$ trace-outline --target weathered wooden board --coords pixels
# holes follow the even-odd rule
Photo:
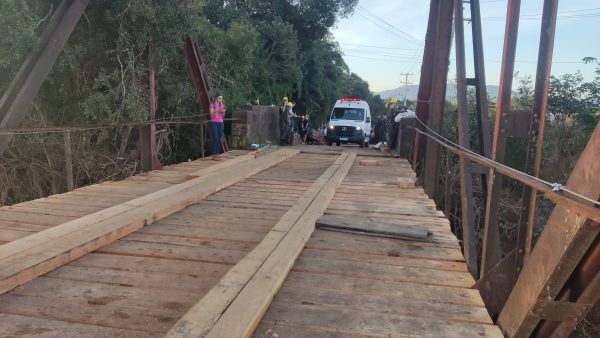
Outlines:
[[[329,215],[325,215],[318,219],[316,224],[321,230],[337,231],[376,236],[394,238],[405,238],[419,240],[429,240],[432,236],[432,232],[427,229],[389,223],[380,223],[365,219]]]
[[[450,231],[449,222],[436,210],[433,202],[426,196],[421,188],[399,189],[395,182],[398,176],[413,180],[414,175],[406,174],[392,160],[381,158],[378,166],[369,167],[357,165],[352,168],[327,209],[322,223],[350,227],[358,222],[370,230],[380,228],[379,224],[388,224],[394,231],[394,225],[410,225],[410,236],[415,232],[430,238],[425,241],[408,238],[385,238],[333,231],[315,230],[311,237],[254,333],[255,337],[292,336],[339,337],[388,336],[459,337],[481,336],[502,337],[500,331],[492,322],[478,293],[470,288],[475,281],[467,270],[458,240]]]
[[[44,328],[46,323],[55,323],[51,332],[55,336],[74,332],[71,328],[79,326],[89,328],[90,336],[102,336],[102,327],[111,336],[132,336],[141,331],[143,336],[163,335],[195,303],[226,274],[238,260],[244,257],[281,218],[286,212],[270,208],[275,199],[264,199],[261,208],[238,208],[236,202],[217,206],[203,200],[103,247],[5,294],[0,296],[0,314],[17,311],[25,319],[30,318],[28,329]],[[238,187],[238,183],[232,187],[245,190],[245,194],[232,195],[228,193],[226,197],[239,197],[253,196],[253,189],[262,190],[271,185],[258,185],[254,187]],[[267,171],[271,177],[286,176],[290,165],[270,167]],[[327,168],[333,163],[334,158],[321,155],[311,168]],[[0,332],[10,336],[18,336],[18,328],[0,323]],[[294,194],[299,198],[307,187],[303,185],[297,185]],[[306,166],[305,159],[294,157],[283,163],[302,162],[302,167]],[[301,171],[296,174],[301,178],[311,178],[316,174],[311,170],[304,175]],[[282,185],[278,184],[275,188],[265,189],[278,191]],[[213,196],[218,196],[223,190]]]
[[[227,273],[215,288],[202,298],[169,332],[170,337],[185,337],[201,335],[209,332],[219,323],[220,317],[228,309],[232,306],[239,306],[234,299],[244,292],[246,287],[257,274],[264,274],[263,269],[270,256],[275,255],[278,248],[286,242],[292,228],[302,219],[304,214],[310,210],[318,197],[327,194],[333,196],[332,192],[322,191],[326,189],[335,190],[330,186],[341,181],[356,156],[350,156],[346,154],[340,156],[333,165],[326,170],[278,222],[259,245]]]
[[[201,200],[211,194],[287,159],[298,151],[281,150],[242,165],[232,167],[226,171],[205,176],[153,193],[72,221],[50,229],[28,236],[7,244],[0,246],[0,292],[5,292],[38,276],[52,270],[130,233]]]

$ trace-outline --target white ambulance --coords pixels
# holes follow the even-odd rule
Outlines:
[[[362,147],[368,146],[369,137],[371,130],[371,118],[370,109],[366,101],[356,98],[342,98],[335,103],[331,113],[326,138],[327,143],[330,147],[334,143],[339,146],[343,143],[354,143]]]

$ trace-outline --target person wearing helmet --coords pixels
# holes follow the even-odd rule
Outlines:
[[[296,132],[296,124],[294,118],[295,118],[295,114],[293,110],[294,104],[295,103],[289,102],[288,101],[287,108],[288,118],[290,122],[290,131],[288,132],[292,133],[292,138],[294,133]]]
[[[306,116],[304,115],[301,116],[300,128],[299,133],[300,133],[301,143],[304,144],[305,144],[306,128],[305,130],[306,124]]]
[[[280,145],[289,145],[289,140],[290,122],[288,110],[289,109],[288,104],[288,98],[283,96],[282,104],[279,108],[279,113],[280,141]]]

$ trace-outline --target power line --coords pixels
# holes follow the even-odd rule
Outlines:
[[[362,17],[366,20],[370,22],[389,33],[394,35],[408,42],[416,44],[420,44],[419,43],[407,38],[388,28],[382,25],[365,15],[359,12],[355,12],[360,16]]]
[[[372,51],[361,49],[347,49],[343,52],[360,53],[378,55],[390,57],[394,57],[407,58],[413,59],[414,58],[414,54],[410,55],[402,54],[394,54],[376,51]]]
[[[348,49],[343,51],[344,55],[346,52],[355,53],[363,53],[369,55],[382,56],[380,57],[400,59],[406,61],[408,57],[410,62],[415,64],[411,66],[414,67],[419,59],[420,54],[420,50],[416,53],[411,56],[403,54],[397,54],[387,53],[375,51],[371,51],[360,49]],[[552,61],[553,64],[585,64],[585,62],[581,61]],[[537,61],[529,60],[515,60],[516,63],[527,64],[537,64]],[[493,59],[486,59],[483,61],[488,62],[501,63],[503,60]],[[407,69],[408,73],[414,69]],[[450,60],[454,61],[456,59],[451,57]],[[388,60],[391,61],[398,61],[396,60]],[[385,59],[379,59],[383,61]],[[465,60],[468,61],[473,61],[471,60]]]
[[[388,49],[407,50],[411,50],[416,51],[414,50],[419,50],[419,48],[405,48],[399,47],[381,46],[367,45],[361,44],[349,43],[343,42],[339,42],[340,44],[345,45],[350,45],[355,46],[372,48],[383,49]]]
[[[410,39],[412,39],[414,43],[416,43],[420,45],[423,45],[423,43],[420,39],[416,38],[410,34],[407,33],[393,25],[388,22],[387,21],[371,12],[364,7],[360,5],[356,6],[366,12],[373,17],[379,20],[383,23],[390,27],[399,32]]]
[[[411,62],[407,60],[407,61],[396,60],[386,59],[377,58],[367,57],[355,55],[344,54],[344,56],[358,58],[373,60],[390,62],[397,63],[408,63]]]
[[[595,17],[600,16],[600,12],[596,12],[600,9],[600,7],[596,7],[594,8],[589,8],[561,11],[557,13],[557,19],[572,18],[578,18]],[[541,12],[536,14],[525,14],[520,16],[521,20],[540,20],[542,16]],[[496,17],[483,17],[482,20],[495,21],[505,20],[505,17],[498,16]],[[568,14],[566,15],[560,15],[562,14]],[[592,13],[588,12],[592,11]]]

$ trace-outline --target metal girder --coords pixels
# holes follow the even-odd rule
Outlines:
[[[431,0],[430,5],[429,16],[422,62],[415,111],[418,118],[425,123],[427,123],[429,111],[429,105],[431,96],[433,73],[433,68],[437,36],[437,26],[439,11],[439,0]],[[416,170],[420,162],[424,140],[419,133],[414,133],[414,139],[412,147],[410,159],[414,170]],[[418,122],[415,128],[424,129]]]
[[[549,336],[554,337],[565,337],[571,333],[579,321],[581,321],[594,305],[598,302],[600,294],[600,236],[596,234],[596,239],[567,282],[565,286],[556,299],[564,302],[568,301],[577,304],[580,311],[575,314],[570,320],[563,321],[559,323],[546,321],[541,323],[536,329],[539,337]]]
[[[458,139],[459,145],[470,150],[469,114],[467,100],[467,84],[465,58],[464,26],[463,19],[463,0],[454,0],[454,21],[457,85]],[[463,249],[466,262],[469,270],[476,279],[478,275],[478,266],[477,239],[475,231],[473,203],[473,191],[471,162],[463,156],[460,156],[460,177],[461,183],[460,187],[461,201],[461,218],[463,241]]]
[[[473,41],[474,71],[475,76],[474,79],[476,91],[476,104],[478,113],[477,118],[479,130],[479,151],[481,155],[489,158],[491,150],[491,143],[490,120],[487,93],[486,83],[482,33],[480,7],[479,0],[470,0],[471,22]],[[483,179],[483,183],[484,197],[486,194],[486,190],[487,182]],[[482,178],[488,177],[483,175]]]
[[[25,118],[26,113],[44,81],[61,52],[88,4],[90,0],[63,0],[57,8],[43,31],[40,44],[30,54],[19,70],[0,100],[0,128],[17,128]],[[12,135],[0,135],[0,155],[6,150],[11,139]]]
[[[447,78],[452,36],[453,1],[440,1],[438,18],[432,81],[432,89],[430,97],[428,127],[434,131],[439,133],[441,129],[446,94]],[[438,182],[439,152],[439,145],[434,142],[427,142],[426,150],[425,171],[423,186],[425,191],[431,199],[436,199]]]
[[[503,53],[498,97],[492,150],[490,156],[492,160],[502,163],[504,159],[507,135],[506,121],[509,119],[513,77],[514,69],[520,9],[521,0],[508,0],[506,25],[505,32]],[[482,259],[480,274],[482,276],[500,261],[501,256],[500,247],[498,223],[498,214],[499,198],[501,190],[502,176],[496,174],[494,170],[490,169],[488,173],[488,192],[486,204]]]
[[[549,300],[564,302],[563,298],[579,304],[578,308],[581,313],[569,318],[569,326],[582,318],[600,296],[598,274],[600,254],[596,253],[600,228],[599,223],[584,216],[575,209],[559,203],[555,208],[522,271],[498,319],[498,323],[504,334],[510,337],[529,337],[543,318],[539,315],[541,306]],[[586,147],[580,156],[567,183],[567,189],[597,201],[600,197],[600,157],[597,152],[600,147],[600,124],[598,124]],[[577,291],[564,293],[569,289]]]
[[[146,125],[140,126],[139,143],[141,166],[141,171],[146,172],[152,170],[158,170],[162,168],[162,165],[159,160],[157,155],[156,132],[156,125],[153,123]],[[155,72],[155,57],[154,42],[151,40],[148,44],[148,60],[149,100],[149,120],[154,122],[156,118],[157,102]]]
[[[472,288],[474,289],[478,289],[488,312],[492,318],[496,318],[504,306],[511,292],[514,281],[515,251],[514,249],[498,263],[485,275],[478,280]]]
[[[541,168],[543,139],[550,78],[554,39],[557,15],[558,0],[545,0],[543,9],[537,66],[534,94],[534,102],[529,127],[526,166],[524,172],[539,178]],[[537,195],[537,191],[525,185],[523,192],[523,202],[518,230],[518,235],[515,268],[515,278],[517,277],[531,251],[531,247]]]
[[[210,113],[209,112],[210,97],[213,95],[208,78],[207,68],[199,48],[197,39],[192,37],[187,37],[184,41],[183,50],[186,60],[188,70],[198,97],[200,112],[206,114]],[[204,157],[204,126],[200,124],[200,157]],[[202,122],[205,118],[201,118]]]

